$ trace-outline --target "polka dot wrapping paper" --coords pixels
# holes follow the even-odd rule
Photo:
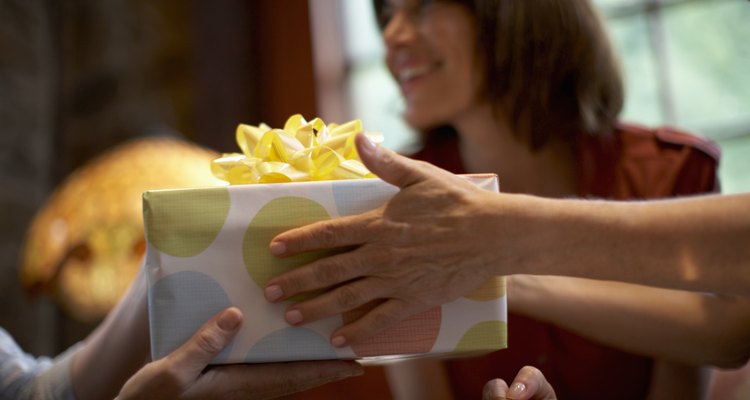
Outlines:
[[[325,252],[312,253],[281,259],[269,254],[268,245],[274,236],[288,229],[321,220],[360,213],[382,206],[398,189],[378,179],[347,180],[241,185],[207,188],[148,191],[143,194],[144,220],[147,240],[146,265],[149,276],[149,309],[152,356],[158,360],[184,343],[207,319],[232,304],[243,311],[245,322],[232,344],[214,359],[212,363],[254,363],[330,359],[364,359],[376,361],[428,355],[464,355],[494,351],[507,347],[507,307],[504,277],[495,277],[475,291],[454,301],[413,316],[363,342],[350,347],[333,348],[328,341],[334,329],[367,311],[360,309],[297,327],[286,324],[283,311],[293,302],[305,299],[304,295],[276,304],[266,302],[262,289],[271,277],[329,254]],[[481,174],[463,176],[484,189],[498,191],[497,176]]]

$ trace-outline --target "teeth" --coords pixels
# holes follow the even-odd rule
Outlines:
[[[399,73],[399,81],[404,82],[410,80],[416,77],[424,74],[430,71],[433,68],[429,65],[425,65],[423,66],[407,68],[402,69]]]

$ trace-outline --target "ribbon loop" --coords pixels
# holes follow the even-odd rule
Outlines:
[[[371,178],[375,176],[360,162],[354,143],[355,134],[362,130],[361,120],[353,120],[340,125],[336,124],[327,125],[319,117],[307,122],[301,114],[296,114],[287,119],[283,129],[273,129],[264,123],[257,126],[241,124],[236,129],[236,141],[243,154],[235,153],[225,154],[211,162],[211,170],[216,177],[232,184],[267,183],[298,182],[314,180],[353,179]],[[373,133],[365,133],[372,141],[379,143],[383,141],[382,135]]]

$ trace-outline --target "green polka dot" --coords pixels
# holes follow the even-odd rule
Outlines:
[[[463,353],[468,352],[492,351],[507,347],[507,327],[505,322],[497,320],[492,321],[483,321],[471,327],[462,337],[456,346],[455,351]]]
[[[281,197],[273,200],[268,203],[259,211],[251,222],[245,234],[243,242],[243,258],[248,272],[252,279],[259,287],[264,288],[267,282],[273,277],[333,253],[332,251],[323,251],[304,253],[296,256],[284,258],[278,258],[269,253],[268,246],[272,238],[281,233],[292,228],[303,226],[318,221],[331,218],[323,206],[312,200],[300,197]],[[298,301],[307,297],[297,296],[291,300]]]
[[[149,242],[162,252],[175,257],[191,257],[201,253],[213,242],[224,224],[230,208],[230,199],[228,190],[224,188],[208,188],[206,189],[184,190],[150,191],[143,194],[146,237]]]

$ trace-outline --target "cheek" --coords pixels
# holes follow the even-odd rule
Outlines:
[[[478,101],[478,87],[476,83],[477,79],[467,68],[464,72],[453,69],[447,69],[417,91],[406,97],[404,117],[407,123],[415,129],[425,129],[452,122],[474,106]]]
[[[467,94],[468,92],[475,93],[479,91],[482,79],[481,69],[475,53],[473,44],[467,41],[463,41],[455,44],[456,51],[451,54],[451,64],[450,73],[454,75],[455,79],[457,85],[461,85],[463,94]]]
[[[480,73],[480,66],[478,62],[476,36],[472,18],[464,13],[453,16],[452,23],[443,24],[443,37],[444,41],[442,45],[448,65],[447,72],[453,76],[453,81],[456,86],[453,92],[453,96],[459,97],[464,101],[476,99],[482,79]]]
[[[425,130],[433,126],[440,125],[441,123],[435,116],[429,117],[426,113],[421,111],[418,107],[411,105],[407,103],[406,107],[402,116],[405,121],[408,125],[414,129],[419,130]]]
[[[484,78],[482,72],[475,61],[475,55],[467,49],[459,54],[454,54],[454,62],[450,69],[446,70],[450,82],[450,88],[446,88],[446,100],[452,104],[452,109],[456,112],[462,112],[473,107],[482,102]]]
[[[458,97],[464,102],[472,102],[478,98],[478,92],[480,91],[482,78],[475,65],[467,60],[469,59],[463,59],[467,61],[458,66],[456,76],[456,97]],[[468,54],[467,57],[471,57]]]

